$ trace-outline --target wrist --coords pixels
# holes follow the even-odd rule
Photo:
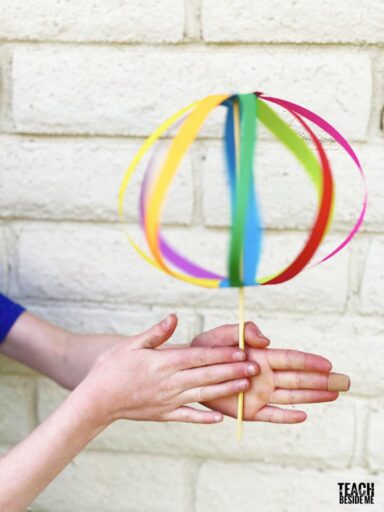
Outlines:
[[[89,427],[93,430],[100,432],[116,420],[113,416],[110,409],[110,402],[107,397],[103,388],[100,384],[100,380],[98,375],[94,375],[92,370],[79,385],[75,389],[72,393],[75,405],[86,422]]]

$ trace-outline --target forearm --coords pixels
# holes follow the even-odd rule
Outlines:
[[[55,412],[23,441],[7,453],[0,461],[0,510],[11,512],[23,511],[65,467],[105,426],[96,417],[91,405],[93,401],[87,395],[86,386],[79,386]]]
[[[42,319],[35,316],[29,312],[24,312],[17,320],[9,332],[4,342],[0,344],[0,352],[28,366],[57,381],[61,370],[65,352],[66,338],[68,334],[66,331]]]
[[[99,355],[120,342],[129,342],[130,338],[112,334],[84,335],[69,332],[33,315],[29,312],[24,312],[17,320],[9,332],[4,343],[0,344],[0,352],[36,370],[52,379],[62,386],[68,389],[73,389],[86,377]],[[178,347],[182,345],[170,345],[163,348],[172,348]]]

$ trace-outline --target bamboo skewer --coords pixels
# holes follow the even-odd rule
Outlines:
[[[241,350],[245,350],[244,329],[244,288],[239,286],[239,347]],[[236,429],[236,437],[239,442],[243,439],[243,422],[244,400],[244,392],[238,394],[237,420]]]

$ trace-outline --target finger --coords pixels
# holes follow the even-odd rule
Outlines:
[[[286,405],[291,404],[316,403],[333,401],[337,399],[339,395],[337,392],[333,392],[320,390],[298,390],[276,389],[271,395],[269,401],[272,404]]]
[[[292,389],[314,389],[330,391],[348,391],[350,387],[350,381],[349,376],[335,373],[330,373],[330,374],[306,371],[273,371],[274,385],[277,388]]]
[[[177,317],[173,314],[169,314],[165,319],[151,327],[151,328],[144,332],[134,336],[131,339],[131,348],[155,348],[159,346],[169,339],[172,335],[176,328],[177,324]]]
[[[227,324],[215,328],[202,333],[195,337],[192,342],[192,346],[229,346],[238,345],[239,341],[239,324]],[[247,344],[259,348],[264,348],[269,345],[270,342],[268,338],[263,335],[257,325],[252,322],[245,322],[244,337]]]
[[[244,334],[245,342],[249,345],[255,348],[263,348],[267,347],[270,343],[269,338],[262,333],[259,328],[254,322],[249,321],[245,323]]]
[[[178,349],[170,349],[164,350],[166,360],[169,366],[175,370],[179,370],[217,364],[244,361],[246,358],[246,353],[238,348],[232,347],[189,347],[182,350]]]
[[[328,390],[331,391],[341,391],[341,392],[350,390],[349,389],[351,384],[350,379],[347,375],[337,373],[333,373],[329,375],[328,386]]]
[[[307,417],[306,413],[303,411],[283,409],[278,407],[267,405],[260,409],[254,416],[250,421],[258,421],[274,423],[285,424],[292,424],[301,423],[305,421]],[[250,420],[246,418],[246,420]]]
[[[165,421],[172,421],[193,423],[206,424],[220,423],[223,419],[223,415],[221,413],[214,411],[208,411],[196,409],[188,406],[182,406],[169,413],[164,417]]]
[[[275,370],[292,370],[315,371],[325,373],[329,373],[332,368],[331,362],[322,356],[295,350],[277,349],[269,349],[265,351],[270,366]]]
[[[224,382],[245,377],[251,377],[257,375],[260,371],[258,364],[247,362],[241,362],[239,363],[234,363],[218,364],[204,367],[182,370],[178,375],[179,384],[183,391],[191,388]]]
[[[224,397],[235,395],[249,389],[251,385],[250,381],[247,379],[238,379],[223,383],[205,386],[200,386],[196,388],[192,388],[180,393],[179,398],[182,404],[197,402],[201,403],[218,399]]]

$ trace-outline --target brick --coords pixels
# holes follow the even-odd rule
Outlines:
[[[18,249],[20,294],[24,298],[47,298],[61,300],[85,300],[93,302],[121,302],[185,306],[221,306],[235,303],[236,291],[231,289],[204,289],[169,277],[141,260],[129,247],[122,233],[118,228],[84,225],[75,226],[67,225],[54,225],[40,226],[23,225],[18,227],[19,241]],[[257,293],[247,290],[252,299],[249,303],[266,310],[309,310],[314,307],[326,311],[343,309],[347,295],[348,275],[348,251],[334,257],[331,263],[301,274],[293,280],[280,286],[265,287]],[[218,272],[225,271],[226,239],[223,233],[190,228],[186,230],[169,229],[165,231],[175,248],[199,263]],[[302,245],[303,241],[295,235],[278,234],[270,237],[265,258],[261,263],[260,276],[282,268]]]
[[[383,223],[384,207],[382,199],[384,192],[384,179],[383,175],[384,161],[384,149],[382,145],[370,144],[368,145],[360,145],[355,148],[366,174],[368,193],[368,205],[366,214],[362,228],[365,230],[383,231]],[[344,208],[348,208],[347,203]],[[350,210],[352,205],[348,205]]]
[[[140,142],[79,141],[69,140],[46,140],[15,137],[2,137],[0,148],[0,205],[2,217],[43,219],[100,220],[118,221],[117,206],[117,195],[126,169],[140,146]],[[189,223],[192,215],[193,199],[192,172],[188,157],[180,168],[169,194],[163,218],[165,223],[170,222],[181,224]],[[127,191],[126,208],[126,219],[137,221],[137,216],[140,186],[146,166],[146,163],[138,168]]]
[[[384,240],[382,237],[372,236],[369,247],[362,280],[360,299],[360,304],[361,310],[365,313],[382,313],[384,305],[384,272],[382,268],[382,263],[384,256]]]
[[[354,444],[355,407],[353,401],[340,398],[338,403],[302,406],[308,413],[308,421],[299,425],[273,425],[266,423],[247,423],[244,427],[244,439],[240,447],[235,436],[235,421],[227,418],[221,424],[205,426],[189,424],[125,421],[117,421],[93,441],[89,448],[95,450],[135,453],[148,453],[171,456],[176,453],[180,456],[191,457],[255,461],[299,466],[304,464],[309,467],[343,468],[348,465],[352,457]],[[45,379],[39,379],[39,420],[46,418],[67,397],[67,392]]]
[[[255,169],[254,173],[260,212],[263,226],[272,229],[310,229],[317,207],[317,193],[306,173],[294,157],[281,145],[269,143],[261,139],[256,147]],[[352,227],[362,209],[363,185],[360,174],[352,162],[342,150],[338,150],[333,146],[328,146],[326,150],[331,164],[334,177],[336,201],[332,228],[345,230]],[[202,158],[203,190],[203,210],[205,223],[210,226],[226,226],[230,223],[229,198],[223,149],[220,144],[204,143],[205,153]],[[370,197],[370,209],[365,227],[375,227],[379,225],[378,221],[383,209],[379,200],[380,188],[384,188],[384,183],[381,177],[381,160],[377,161],[377,157],[383,153],[379,148],[372,147],[365,159],[372,190]],[[344,185],[348,175],[348,186]],[[356,150],[360,154],[360,149],[360,145]],[[364,158],[368,151],[363,151]]]
[[[353,509],[362,512],[368,509],[377,511],[382,510],[384,502],[382,492],[384,482],[381,475],[374,475],[362,469],[347,469],[343,471],[318,471],[303,469],[293,469],[285,467],[267,467],[254,464],[236,463],[229,463],[206,461],[202,465],[199,471],[197,486],[196,507],[196,512],[207,512],[211,510],[220,510],[224,512],[229,512],[233,510],[241,510],[245,512],[253,512],[258,509],[264,512],[274,512],[279,509],[288,512],[304,512],[310,510],[314,512],[322,512],[326,510],[337,510],[339,501],[339,494],[338,482],[375,482],[375,500],[374,505],[353,505]]]
[[[25,437],[26,437],[34,425],[33,410],[33,380],[24,377],[14,376],[0,376],[0,396],[1,400],[0,407],[0,442],[3,444],[13,444],[18,442]]]
[[[290,314],[281,314],[277,317],[275,313],[266,314],[261,312],[246,302],[246,318],[257,323],[264,334],[270,338],[272,348],[291,348],[319,354],[329,359],[333,364],[334,371],[348,374],[351,379],[351,388],[348,394],[365,397],[373,397],[382,396],[384,391],[381,367],[376,363],[384,358],[384,347],[382,341],[384,333],[381,317],[364,317],[347,314],[341,315],[321,315],[316,308],[304,315]],[[226,323],[238,323],[237,312],[234,308],[232,311],[200,311],[204,318],[203,331]],[[369,350],[369,355],[363,351]]]
[[[333,123],[350,139],[364,139],[370,112],[371,63],[368,55],[347,50],[307,49],[298,53],[295,49],[255,48],[205,50],[198,53],[192,50],[180,52],[166,50],[146,52],[133,49],[109,48],[61,48],[48,46],[31,48],[23,47],[15,49],[13,57],[13,115],[17,131],[25,132],[147,135],[159,124],[179,108],[198,98],[214,92],[249,91],[260,90],[295,101],[307,106]],[[223,115],[216,114],[207,133],[221,135],[222,129],[216,129]],[[300,80],[297,79],[297,68],[301,71]],[[328,94],[319,94],[320,89]]]
[[[183,459],[140,455],[100,453],[91,453],[87,452],[80,455],[72,462],[66,468],[35,502],[34,506],[59,512],[70,512],[77,510],[84,512],[91,512],[101,509],[106,512],[113,512],[131,510],[137,512],[186,512],[190,510],[189,503],[192,498],[192,494],[190,478],[194,463]],[[164,491],[169,488],[172,482],[172,492]]]
[[[20,0],[6,0],[2,5],[2,23],[0,31],[0,38],[8,40],[67,41],[132,42],[140,41],[149,42],[174,42],[179,41],[183,38],[184,18],[183,4],[177,0],[169,0],[151,1],[143,3],[137,0],[110,0],[107,4],[101,0],[94,0],[85,3],[72,0],[63,3],[58,0],[52,0],[24,2]]]
[[[370,468],[376,471],[380,470],[382,471],[384,467],[384,442],[382,432],[382,428],[384,409],[384,403],[382,399],[378,399],[371,403],[369,415],[369,419],[367,447],[366,451],[367,461]]]
[[[203,36],[206,41],[215,42],[287,42],[300,43],[304,42],[333,43],[340,43],[351,42],[355,43],[383,41],[384,20],[382,0],[376,0],[366,5],[356,0],[349,1],[347,9],[345,5],[327,0],[320,4],[314,1],[297,2],[290,0],[282,4],[276,0],[263,0],[256,3],[251,0],[244,0],[235,4],[229,0],[221,1],[219,10],[214,0],[202,0],[202,14]]]

